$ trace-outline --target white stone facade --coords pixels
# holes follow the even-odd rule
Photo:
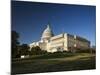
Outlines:
[[[68,34],[69,33],[64,33],[54,36],[54,35],[49,25],[47,27],[42,34],[41,40],[40,41],[31,43],[30,45],[31,49],[33,46],[39,46],[42,50],[46,50],[47,52],[51,52],[64,51],[68,51],[73,49],[74,51],[74,48],[85,49],[89,48],[90,46],[90,41],[89,41],[84,38],[74,35]]]

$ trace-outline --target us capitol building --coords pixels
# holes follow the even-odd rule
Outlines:
[[[40,41],[34,42],[30,44],[29,43],[30,48],[35,47],[33,46],[38,46],[43,50],[47,50],[45,51],[50,52],[54,53],[52,52],[62,51],[66,51],[75,50],[76,48],[79,49],[86,49],[90,48],[90,41],[89,41],[86,39],[82,37],[76,35],[72,35],[67,33],[62,33],[58,35],[54,36],[54,35],[51,29],[49,24],[48,24],[46,29],[43,31],[42,36]]]

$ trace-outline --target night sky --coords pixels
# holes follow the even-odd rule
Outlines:
[[[12,12],[11,16],[12,20],[12,30],[14,30],[18,32],[20,36],[19,40],[21,44],[24,43],[29,44],[35,41],[39,41],[43,31],[46,27],[48,23],[49,22],[53,32],[54,32],[55,35],[57,35],[63,32],[69,33],[71,34],[75,34],[80,36],[86,38],[91,41],[92,45],[95,45],[96,25],[96,7],[94,6],[75,5],[61,4],[42,3],[30,2],[16,1],[12,1],[11,8],[12,8]]]

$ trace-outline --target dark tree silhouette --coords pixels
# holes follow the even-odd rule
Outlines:
[[[20,55],[29,55],[29,51],[30,47],[26,44],[22,44],[20,47],[20,52],[19,50]]]
[[[16,31],[12,31],[11,34],[11,50],[12,58],[16,58],[17,55],[18,57],[18,50],[19,42],[18,41],[19,35]]]
[[[34,46],[36,47],[32,47],[31,50],[30,54],[32,55],[36,55],[48,53],[46,51],[42,50],[41,49],[39,46]]]
[[[31,50],[31,56],[32,54],[35,55],[39,54],[41,50],[39,46],[35,46],[37,47],[32,47]]]

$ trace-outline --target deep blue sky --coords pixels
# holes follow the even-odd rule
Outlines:
[[[96,7],[94,6],[75,5],[59,4],[42,3],[30,2],[13,1],[12,2],[12,30],[13,30],[17,31],[20,35],[19,41],[22,43],[26,43],[29,44],[35,41],[41,40],[40,39],[40,38],[44,29],[45,29],[49,21],[51,25],[51,27],[55,35],[59,34],[63,32],[69,33],[71,34],[75,34],[86,38],[91,41],[92,45],[95,45],[95,35],[96,29],[95,31],[96,25]]]

